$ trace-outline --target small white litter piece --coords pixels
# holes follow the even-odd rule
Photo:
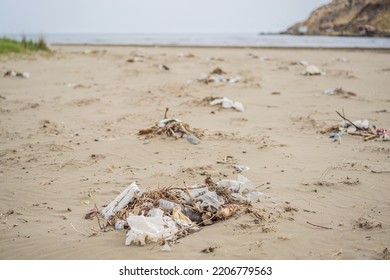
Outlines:
[[[244,107],[241,102],[235,101],[235,102],[232,100],[226,97],[222,97],[224,98],[218,98],[213,100],[208,104],[212,105],[210,106],[221,105],[222,108],[229,109],[233,108],[234,109],[237,111],[242,112],[244,112]]]
[[[236,170],[240,172],[244,172],[250,169],[249,167],[241,164],[233,164],[233,166]]]
[[[304,75],[308,75],[310,76],[317,75],[325,75],[325,72],[321,71],[317,66],[313,65],[308,65],[305,70]]]

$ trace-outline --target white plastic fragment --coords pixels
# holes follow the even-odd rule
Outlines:
[[[127,224],[127,222],[123,220],[119,220],[117,221],[116,221],[115,225],[115,229],[118,230],[122,230],[124,229],[126,224]]]
[[[139,245],[144,245],[148,242],[156,242],[161,239],[166,240],[171,240],[178,231],[176,224],[169,216],[159,217],[132,216],[131,216],[126,219],[131,229],[127,233],[127,237],[125,243],[127,246],[133,243]]]
[[[241,77],[239,76],[234,76],[236,77],[230,78],[227,79],[229,83],[236,83],[240,81],[241,79]]]
[[[242,172],[249,170],[250,168],[247,166],[239,164],[234,164],[233,166],[237,171]]]
[[[235,101],[233,105],[233,108],[238,111],[240,112],[244,112],[244,108],[242,104],[243,103],[241,103],[237,101]]]
[[[222,180],[218,182],[216,188],[224,188],[228,189],[231,193],[237,193],[239,192],[241,188],[252,188],[253,185],[251,181],[245,177],[240,174],[238,174],[237,180]]]
[[[307,75],[321,75],[325,74],[316,66],[314,65],[310,65],[306,67],[306,70],[304,74]]]
[[[369,121],[366,119],[362,120],[357,120],[353,122],[355,126],[356,126],[361,129],[368,129],[369,125]]]
[[[327,88],[329,89],[325,89],[323,92],[324,95],[332,95],[336,93],[337,89],[338,88]]]
[[[225,97],[224,97],[222,101],[222,107],[226,109],[234,108],[233,107],[233,103],[234,105],[233,101]]]
[[[200,144],[200,140],[193,134],[189,134],[191,135],[185,135],[184,138],[189,142],[192,144],[196,145]]]
[[[141,191],[135,182],[133,182],[122,192],[108,205],[102,210],[102,213],[105,219],[107,219],[111,216],[116,214],[117,212],[123,208],[134,199],[136,195]]]
[[[162,128],[166,126],[169,122],[175,121],[178,122],[182,122],[178,119],[174,118],[169,118],[161,120],[160,120],[158,124],[158,126]]]
[[[212,106],[219,105],[217,104],[221,104],[222,108],[226,109],[230,109],[232,108],[240,112],[242,112],[244,111],[244,107],[241,102],[235,101],[235,102],[230,99],[226,97],[221,98],[223,99],[220,98],[212,100],[209,104]]]
[[[153,208],[149,210],[148,215],[150,217],[163,217],[164,213],[165,212],[158,208]]]
[[[161,251],[170,252],[171,250],[171,248],[168,243],[166,243],[162,246]]]

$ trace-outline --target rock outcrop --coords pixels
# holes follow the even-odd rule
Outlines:
[[[300,22],[290,27],[284,34],[316,35],[357,36],[381,36],[390,37],[390,0],[333,0],[332,2],[319,8],[312,12],[308,19],[304,22]]]

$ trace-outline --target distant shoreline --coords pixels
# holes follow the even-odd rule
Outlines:
[[[390,49],[390,38],[374,37],[331,36],[294,35],[274,33],[260,34],[251,33],[249,34],[44,34],[34,34],[24,35],[25,37],[35,39],[43,37],[50,45],[97,45],[101,46],[105,45],[132,46],[146,47],[151,46],[181,47],[232,48],[283,48],[310,49],[314,48],[333,49]],[[23,34],[8,34],[7,36],[13,39],[21,38]]]
[[[385,53],[390,53],[390,48],[360,47],[314,47],[292,46],[250,46],[232,45],[227,46],[205,45],[161,45],[125,44],[109,44],[87,43],[55,43],[50,45],[56,47],[64,46],[65,47],[79,47],[83,46],[90,47],[128,47],[151,48],[183,48],[216,49],[220,48],[225,49],[270,49],[293,50],[311,50],[315,49],[328,50],[338,50],[361,51],[377,51]]]

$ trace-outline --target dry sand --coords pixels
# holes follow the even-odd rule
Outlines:
[[[1,74],[11,69],[30,72],[30,79],[0,77],[1,166],[0,175],[0,259],[376,259],[389,258],[386,248],[390,248],[390,142],[365,141],[359,136],[344,135],[340,143],[332,141],[324,130],[342,121],[334,110],[343,111],[350,120],[366,118],[372,123],[388,129],[390,124],[390,68],[389,51],[274,49],[162,48],[55,46],[56,54],[49,56],[1,56]],[[190,185],[203,182],[208,173],[215,181],[226,178],[237,179],[237,172],[228,164],[217,164],[226,156],[231,156],[238,162],[251,168],[242,174],[251,180],[258,191],[270,196],[253,204],[264,212],[265,220],[256,225],[252,216],[243,214],[204,228],[200,231],[179,240],[170,252],[163,252],[158,244],[124,246],[126,231],[100,232],[96,219],[84,220],[85,213],[96,204],[100,208],[108,203],[134,180],[143,188],[182,185],[184,180]],[[205,129],[205,135],[200,145],[192,145],[183,139],[155,138],[146,141],[136,133],[163,118],[167,106],[171,117],[176,117],[196,128]],[[189,82],[219,66],[229,76],[239,75],[242,79],[237,84]],[[239,112],[202,105],[200,101],[207,96],[225,96],[243,103],[245,111]],[[348,98],[323,95],[323,89],[339,86],[357,94]],[[302,59],[326,72],[324,76],[303,76]],[[136,53],[144,57],[132,63],[126,61]],[[200,251],[209,247],[217,247],[213,252],[207,254]],[[170,71],[158,68],[159,63],[168,66]]]

